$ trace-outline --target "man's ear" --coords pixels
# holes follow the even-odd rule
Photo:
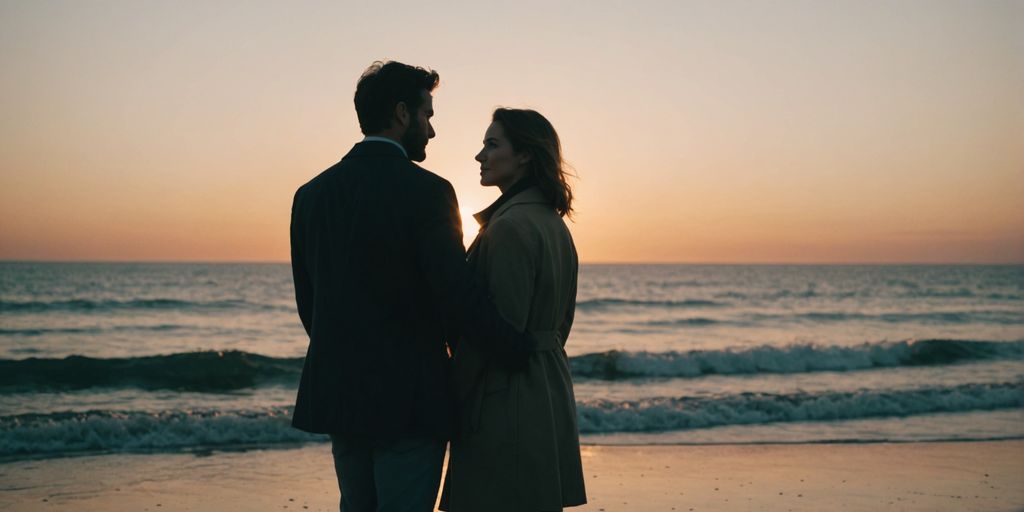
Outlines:
[[[404,102],[398,102],[395,107],[394,113],[394,117],[397,122],[404,128],[410,125],[411,116],[407,104]]]

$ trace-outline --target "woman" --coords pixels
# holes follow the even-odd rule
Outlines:
[[[454,384],[459,406],[459,434],[452,444],[440,509],[454,512],[499,511],[557,511],[586,502],[579,446],[575,402],[567,357],[563,347],[574,317],[578,264],[574,243],[562,218],[572,212],[572,194],[562,160],[559,139],[550,122],[533,110],[497,109],[485,134],[484,146],[475,159],[480,162],[482,186],[497,186],[503,194],[495,203],[475,216],[482,226],[469,251],[469,261],[479,279],[486,285],[501,314],[513,325],[532,334],[537,341],[536,349],[516,362],[507,350],[488,349],[487,340],[464,339],[455,351]]]

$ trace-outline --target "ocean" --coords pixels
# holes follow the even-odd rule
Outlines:
[[[593,444],[661,444],[887,442],[1024,439],[1024,266],[848,266],[584,265],[580,272],[576,320],[566,347],[573,373],[582,441]],[[194,452],[294,446],[326,439],[289,428],[290,416],[307,342],[295,311],[290,271],[286,264],[0,263],[0,461],[88,454]]]

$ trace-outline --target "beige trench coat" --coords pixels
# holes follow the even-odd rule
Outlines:
[[[514,196],[496,210],[470,250],[470,259],[503,316],[517,328],[530,331],[539,342],[525,372],[510,374],[469,341],[461,343],[455,355],[453,375],[459,407],[458,434],[452,442],[448,468],[440,508],[454,512],[551,511],[586,503],[574,396],[567,357],[563,347],[574,318],[578,265],[576,250],[567,227],[538,188],[529,188]]]

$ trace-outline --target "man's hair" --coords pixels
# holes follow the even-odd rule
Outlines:
[[[355,106],[362,133],[366,135],[378,133],[389,128],[395,107],[400,102],[404,102],[413,116],[423,103],[422,91],[432,92],[440,82],[438,72],[393,61],[382,62],[377,60],[364,72],[359,80],[354,97]]]

